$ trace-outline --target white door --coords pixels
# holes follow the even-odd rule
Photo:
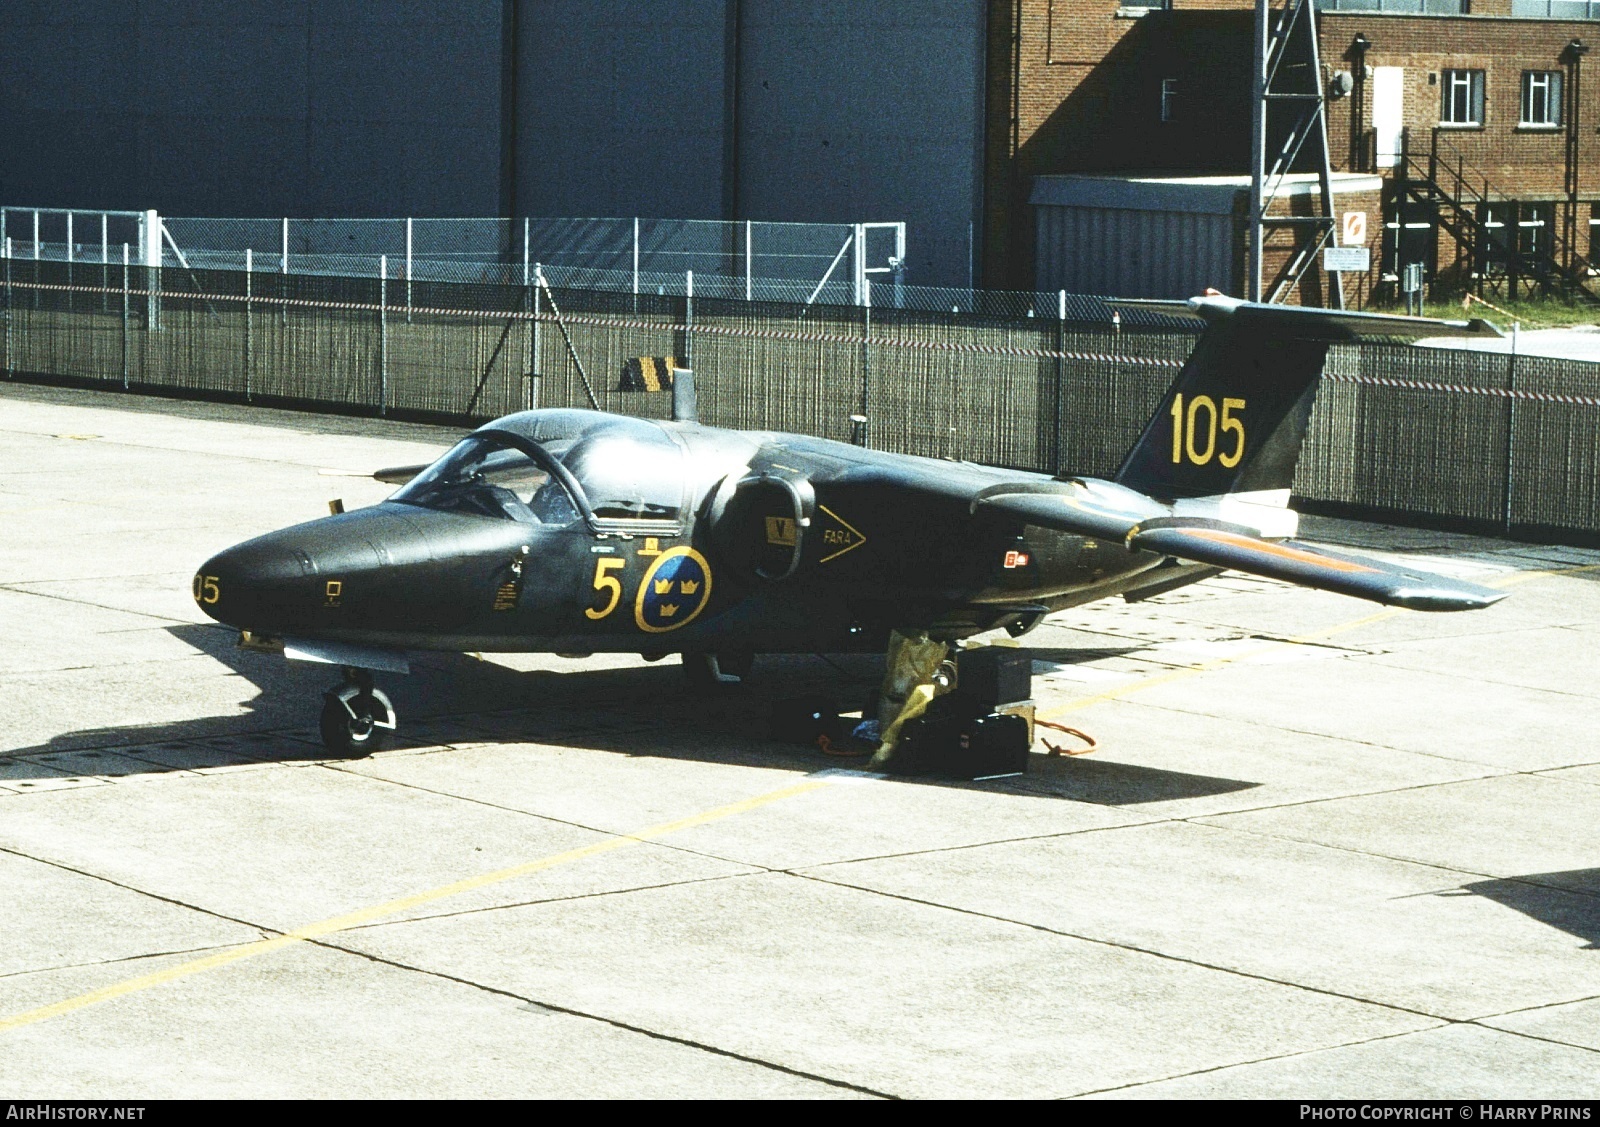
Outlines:
[[[1402,142],[1403,112],[1404,68],[1379,66],[1372,69],[1372,124],[1375,136],[1376,164],[1381,168],[1394,167],[1398,162]]]

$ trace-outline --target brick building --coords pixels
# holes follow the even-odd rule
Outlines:
[[[1597,36],[1600,5],[1583,0],[1323,0],[1319,17],[1319,41],[1336,209],[1366,211],[1374,271],[1365,279],[1346,279],[1346,296],[1360,304],[1400,265],[1417,261],[1445,286],[1493,289],[1590,285],[1591,230],[1600,230],[1600,83],[1583,84],[1584,51]],[[1171,8],[1122,8],[1109,0],[1002,0],[989,6],[983,274],[989,286],[1056,288],[1059,255],[1040,246],[1046,234],[1042,201],[1085,175],[1192,184],[1197,176],[1248,191],[1253,9],[1241,0],[1170,0]],[[1298,298],[1321,301],[1324,281],[1311,272]],[[1243,255],[1243,232],[1236,232],[1235,249]]]

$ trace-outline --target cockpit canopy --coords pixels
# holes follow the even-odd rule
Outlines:
[[[428,508],[562,527],[587,519],[592,522],[677,522],[686,500],[682,449],[668,432],[653,422],[579,410],[549,409],[521,413],[498,420],[470,435],[389,499]]]

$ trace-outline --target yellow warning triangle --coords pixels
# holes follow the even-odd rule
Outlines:
[[[857,529],[824,505],[818,505],[820,512],[830,519],[819,530],[824,548],[824,554],[818,563],[826,563],[864,544],[867,538]]]

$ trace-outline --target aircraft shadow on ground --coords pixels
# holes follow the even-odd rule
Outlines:
[[[864,758],[835,757],[772,737],[770,715],[777,700],[815,694],[833,698],[848,712],[869,700],[882,677],[882,658],[871,655],[767,655],[759,659],[749,684],[706,693],[691,686],[676,662],[618,668],[519,671],[468,655],[439,653],[414,659],[411,674],[380,676],[379,686],[390,696],[401,719],[396,748],[446,744],[547,743],[646,757],[690,759],[809,772],[830,767],[863,768]],[[335,667],[284,661],[281,657],[240,650],[234,632],[203,624],[168,627],[173,636],[222,663],[257,690],[242,714],[65,732],[41,744],[3,752],[7,780],[56,779],[69,775],[126,775],[235,765],[241,762],[284,762],[326,759],[315,725],[323,691],[341,679]],[[1260,784],[1090,759],[1035,756],[1027,777],[1012,781],[1012,792],[1107,805],[1125,805],[1228,793]],[[915,784],[993,789],[995,784],[915,777]],[[1046,651],[1035,653],[1037,660],[1107,656],[1099,651]]]
[[[1586,949],[1600,949],[1600,867],[1580,870],[1534,874],[1475,882],[1464,885],[1453,894],[1469,893],[1487,898],[1550,926],[1566,932],[1584,941]]]

